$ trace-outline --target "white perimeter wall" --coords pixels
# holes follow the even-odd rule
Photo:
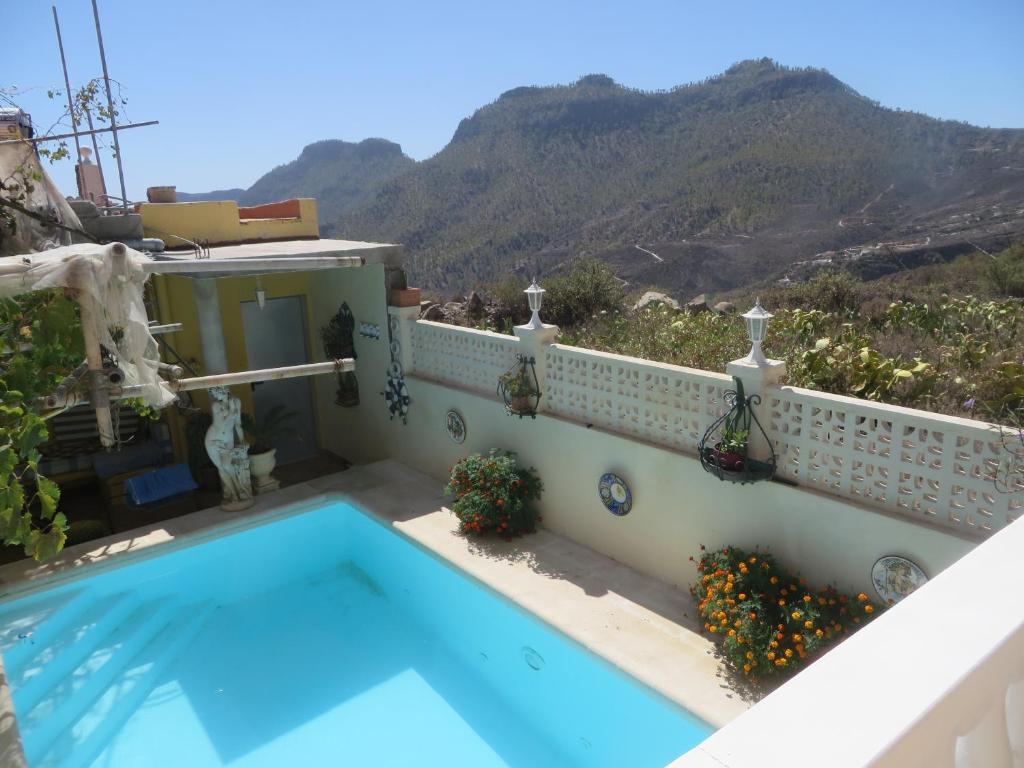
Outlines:
[[[383,266],[373,265],[361,269],[318,273],[313,298],[314,323],[320,328],[345,300],[355,314],[357,363],[361,403],[356,409],[334,406],[334,376],[316,378],[324,447],[358,464],[391,456],[444,482],[452,464],[465,455],[495,448],[517,452],[522,463],[536,467],[546,487],[541,504],[544,526],[669,583],[684,587],[693,583],[695,570],[688,557],[698,555],[701,543],[710,549],[728,545],[767,548],[818,586],[829,582],[845,590],[873,593],[869,570],[880,555],[897,554],[910,557],[932,577],[974,547],[977,542],[936,527],[863,507],[821,493],[772,482],[742,486],[720,481],[702,470],[694,454],[682,454],[552,416],[522,419],[507,415],[497,399],[406,376],[412,401],[407,425],[389,419],[382,394],[389,358]],[[628,481],[635,499],[632,513],[619,519],[606,511],[597,496],[598,477],[610,470]],[[458,446],[448,438],[444,419],[449,408],[458,408],[467,425],[467,442]],[[376,341],[357,334],[360,322],[377,323],[382,337]]]

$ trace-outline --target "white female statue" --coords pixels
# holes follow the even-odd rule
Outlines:
[[[252,505],[253,499],[248,452],[242,427],[240,401],[229,393],[225,386],[210,387],[212,423],[207,431],[204,442],[207,453],[218,471],[222,488],[221,508],[228,511],[242,510]]]

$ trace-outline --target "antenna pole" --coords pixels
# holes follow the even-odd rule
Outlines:
[[[92,0],[92,5],[103,74],[115,155],[118,169],[122,204],[126,214],[128,210],[128,206],[122,161],[116,124],[116,118],[112,100],[109,77],[98,11],[97,0]]]
[[[65,54],[56,6],[52,6],[52,10],[62,66],[69,112],[71,118],[74,135],[74,139],[76,150],[76,154],[75,163],[81,162],[81,149],[78,132],[78,120],[74,108],[72,95]],[[80,195],[84,196],[80,177],[78,181]]]

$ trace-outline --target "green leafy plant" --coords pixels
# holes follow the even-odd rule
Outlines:
[[[21,546],[27,556],[42,560],[59,552],[66,540],[67,520],[58,510],[60,491],[58,485],[39,473],[40,447],[48,438],[47,424],[35,408],[37,398],[51,391],[65,375],[79,364],[84,356],[76,304],[59,291],[42,291],[0,301],[0,540],[9,545]]]
[[[262,419],[254,419],[250,414],[243,414],[242,420],[243,428],[250,440],[249,454],[258,454],[267,452],[275,448],[277,443],[284,438],[300,434],[291,425],[298,415],[296,411],[289,409],[281,403],[269,409]]]
[[[531,377],[529,369],[525,366],[520,365],[513,370],[500,375],[498,381],[499,385],[506,394],[513,398],[526,397],[530,397],[537,394],[537,390]]]
[[[692,589],[705,630],[718,642],[725,661],[737,673],[753,679],[793,674],[837,642],[858,629],[878,614],[879,608],[863,593],[851,598],[830,587],[813,589],[767,553],[746,551],[732,546],[708,553],[702,545],[697,567],[701,578]]]
[[[532,502],[539,500],[544,486],[534,469],[519,467],[514,454],[493,451],[487,456],[473,454],[461,460],[452,468],[446,492],[457,497],[451,508],[460,521],[460,532],[467,534],[482,534],[494,532],[504,536],[514,536],[533,532],[541,518]]]
[[[723,453],[728,453],[745,454],[747,449],[747,445],[749,434],[747,430],[731,428],[724,428],[717,446],[717,449]]]

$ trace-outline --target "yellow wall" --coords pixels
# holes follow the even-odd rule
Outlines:
[[[298,200],[300,215],[296,218],[239,219],[238,204],[233,201],[215,201],[180,203],[141,203],[138,209],[141,216],[145,236],[163,239],[169,248],[187,248],[188,244],[176,239],[172,235],[195,241],[207,241],[211,244],[261,240],[308,238],[318,236],[318,219],[315,199],[303,198]]]
[[[204,374],[201,342],[191,279],[173,275],[154,275],[153,280],[159,306],[160,322],[180,322],[184,324],[183,330],[169,335],[164,338],[178,354],[193,366],[198,362],[197,370],[200,375]],[[229,370],[233,372],[247,370],[248,366],[242,317],[241,302],[255,300],[256,277],[217,277],[218,297]],[[317,361],[323,358],[319,335],[319,326],[314,324],[310,296],[312,276],[308,271],[261,276],[260,281],[268,299],[296,296],[303,296],[307,336],[306,342],[310,361]],[[232,393],[240,399],[243,411],[253,413],[250,385],[232,386]],[[208,410],[209,402],[205,389],[191,393],[196,405]],[[313,400],[314,418],[319,432],[318,405],[314,396]],[[316,435],[317,446],[321,445],[320,434]]]

